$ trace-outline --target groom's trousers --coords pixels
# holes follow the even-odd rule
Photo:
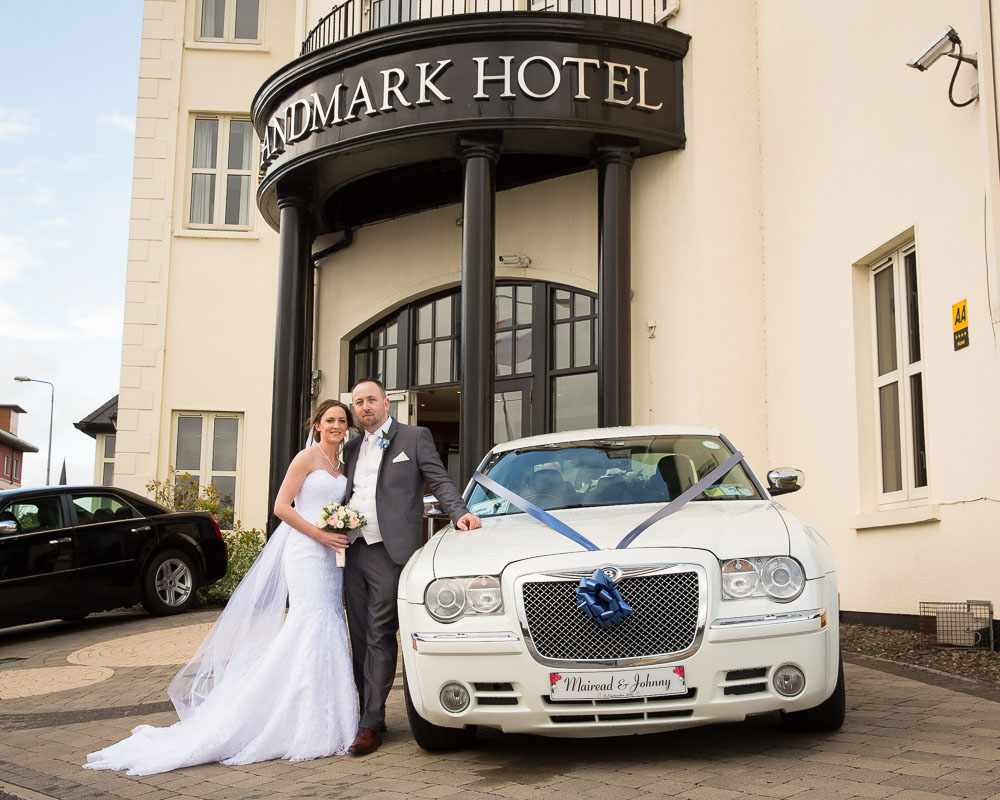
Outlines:
[[[355,681],[359,699],[360,717],[359,726],[377,731],[385,731],[385,704],[395,679],[398,652],[397,639],[398,624],[397,603],[397,587],[402,567],[391,559],[381,542],[371,545],[360,536],[347,550],[344,578],[347,613]]]

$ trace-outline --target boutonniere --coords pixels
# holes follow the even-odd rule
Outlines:
[[[377,446],[383,450],[387,450],[391,441],[389,436],[387,432],[382,431],[378,440],[377,441]]]

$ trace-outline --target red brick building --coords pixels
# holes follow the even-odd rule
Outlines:
[[[19,406],[12,404],[0,404],[0,490],[20,487],[23,462],[23,454],[27,452],[34,453],[39,452],[37,447],[19,438],[17,432],[18,415],[27,412]]]

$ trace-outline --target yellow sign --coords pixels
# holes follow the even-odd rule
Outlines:
[[[954,345],[955,350],[961,349],[969,345],[969,335],[967,315],[967,301],[964,299],[952,305],[952,310]]]

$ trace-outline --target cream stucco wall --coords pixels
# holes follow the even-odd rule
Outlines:
[[[195,41],[196,2],[146,0],[144,13],[120,399],[115,484],[144,493],[147,481],[166,478],[172,459],[172,422],[175,411],[231,411],[243,414],[236,517],[261,526],[266,512],[267,470],[259,468],[269,449],[277,236],[253,211],[251,232],[195,231],[186,228],[192,114],[205,113],[248,116],[252,96],[267,77],[295,56],[300,42],[301,19],[287,12],[296,6],[280,0],[264,0],[261,45],[210,45]]]
[[[986,197],[989,141],[982,103],[954,109],[946,99],[954,61],[944,58],[924,74],[906,67],[906,62],[947,25],[956,27],[968,52],[980,52],[980,8],[977,2],[883,0],[866,4],[866,14],[834,14],[828,5],[771,1],[760,4],[760,64],[768,428],[771,459],[806,469],[806,490],[785,499],[788,506],[823,529],[838,557],[843,608],[917,614],[917,600],[1000,599],[1000,586],[985,565],[1000,557],[1000,544],[995,536],[1000,468],[990,456],[998,444],[997,406],[998,390],[997,349],[990,322],[988,242]],[[877,501],[876,438],[868,268],[870,255],[911,229],[917,248],[930,498],[897,506],[880,506]],[[971,347],[953,351],[951,303],[968,298]],[[965,65],[956,84],[955,97],[964,101],[977,72]],[[939,521],[889,525],[933,514]]]

